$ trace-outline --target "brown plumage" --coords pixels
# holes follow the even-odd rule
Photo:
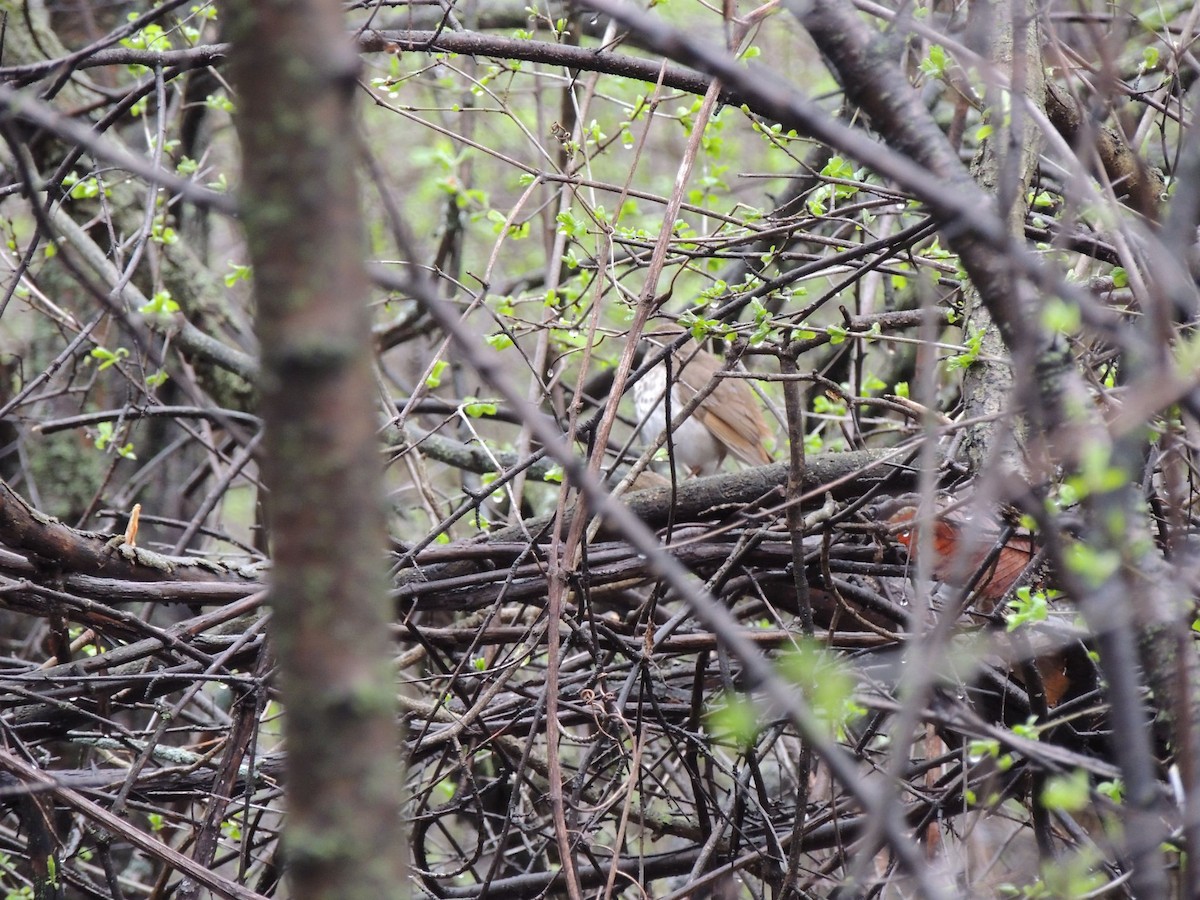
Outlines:
[[[673,356],[671,371],[673,386],[671,397],[671,414],[674,418],[696,395],[715,380],[715,387],[672,436],[676,460],[694,474],[710,474],[718,470],[725,456],[731,454],[748,465],[765,465],[772,461],[764,446],[769,433],[758,401],[748,384],[742,380],[716,377],[723,364],[719,358],[703,349],[693,340],[688,340]],[[635,385],[634,395],[643,436],[647,441],[655,439],[666,427],[663,401],[666,385],[666,367],[660,364]],[[674,324],[657,325],[643,337],[652,354],[677,339],[685,330]]]
[[[969,530],[951,515],[939,513],[935,518],[933,535],[929,543],[934,555],[931,571],[933,579],[962,588],[970,583],[976,571],[988,557],[999,534],[995,529]],[[989,568],[976,582],[979,595],[986,600],[994,601],[1002,598],[1025,570],[1034,556],[1032,541],[1026,536],[1013,536],[1004,545]],[[917,507],[905,506],[888,519],[888,526],[900,528],[895,538],[905,546],[910,555],[915,555],[919,542],[914,520],[917,514]]]

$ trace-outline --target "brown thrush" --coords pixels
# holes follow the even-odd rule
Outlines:
[[[691,474],[712,474],[718,470],[726,455],[731,454],[748,465],[764,465],[772,461],[764,446],[768,430],[756,397],[744,380],[716,377],[723,367],[721,360],[690,339],[671,354],[669,368],[664,359],[634,386],[635,404],[643,438],[651,442],[666,429],[666,395],[668,368],[671,381],[670,416],[674,419],[694,397],[715,380],[715,386],[688,417],[672,433],[672,446],[676,463]],[[671,323],[656,325],[642,336],[649,354],[654,354],[675,341],[685,330]]]

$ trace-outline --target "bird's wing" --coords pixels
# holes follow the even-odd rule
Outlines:
[[[727,450],[743,462],[750,465],[764,465],[773,461],[764,446],[768,431],[758,400],[745,381],[731,378],[717,378],[722,362],[710,353],[699,351],[699,346],[692,342],[681,348],[679,381],[681,400],[685,403],[712,380],[717,379],[716,387],[694,414]]]

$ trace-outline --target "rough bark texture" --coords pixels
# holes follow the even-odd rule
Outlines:
[[[985,142],[973,165],[973,175],[984,190],[994,196],[1001,192],[1001,211],[1015,240],[1023,236],[1028,194],[1037,167],[1042,138],[1037,121],[1019,101],[1023,98],[1035,109],[1043,108],[1046,91],[1045,75],[1042,68],[1037,11],[1033,3],[1005,2],[973,5],[972,10],[988,10],[995,33],[990,54],[996,73],[1007,76],[1008,90],[993,83],[990,95],[992,119],[1000,118],[1003,110],[1009,110],[1008,123],[998,124],[992,138]],[[996,434],[1020,436],[1006,407],[1014,389],[1015,375],[1001,333],[973,286],[965,288],[965,334],[979,337],[979,357],[963,375],[964,419],[982,421],[966,430],[961,451],[971,470],[980,471],[991,453],[997,453],[1009,470],[1021,471],[1016,445],[995,446]]]
[[[381,477],[375,450],[373,392],[362,230],[354,174],[356,165],[351,95],[359,65],[344,33],[338,3],[327,0],[298,3],[254,2],[232,4],[233,74],[240,91],[239,131],[244,155],[244,220],[255,273],[263,360],[262,407],[267,430],[267,477],[276,565],[272,577],[273,624],[286,707],[286,738],[290,749],[288,851],[294,896],[310,898],[375,898],[399,896],[404,892],[394,680],[388,663],[385,596],[380,556],[384,535],[380,505]]]

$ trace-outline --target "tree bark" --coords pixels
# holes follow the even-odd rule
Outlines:
[[[273,632],[286,711],[285,733],[289,749],[287,851],[294,896],[302,898],[380,898],[406,895],[399,810],[400,783],[394,677],[389,664],[384,572],[381,472],[377,453],[363,229],[357,196],[355,130],[351,99],[359,64],[335,0],[241,2],[229,4],[233,78],[239,90],[238,126],[244,162],[242,210],[254,270],[263,364],[261,389],[275,566],[272,575]]]

